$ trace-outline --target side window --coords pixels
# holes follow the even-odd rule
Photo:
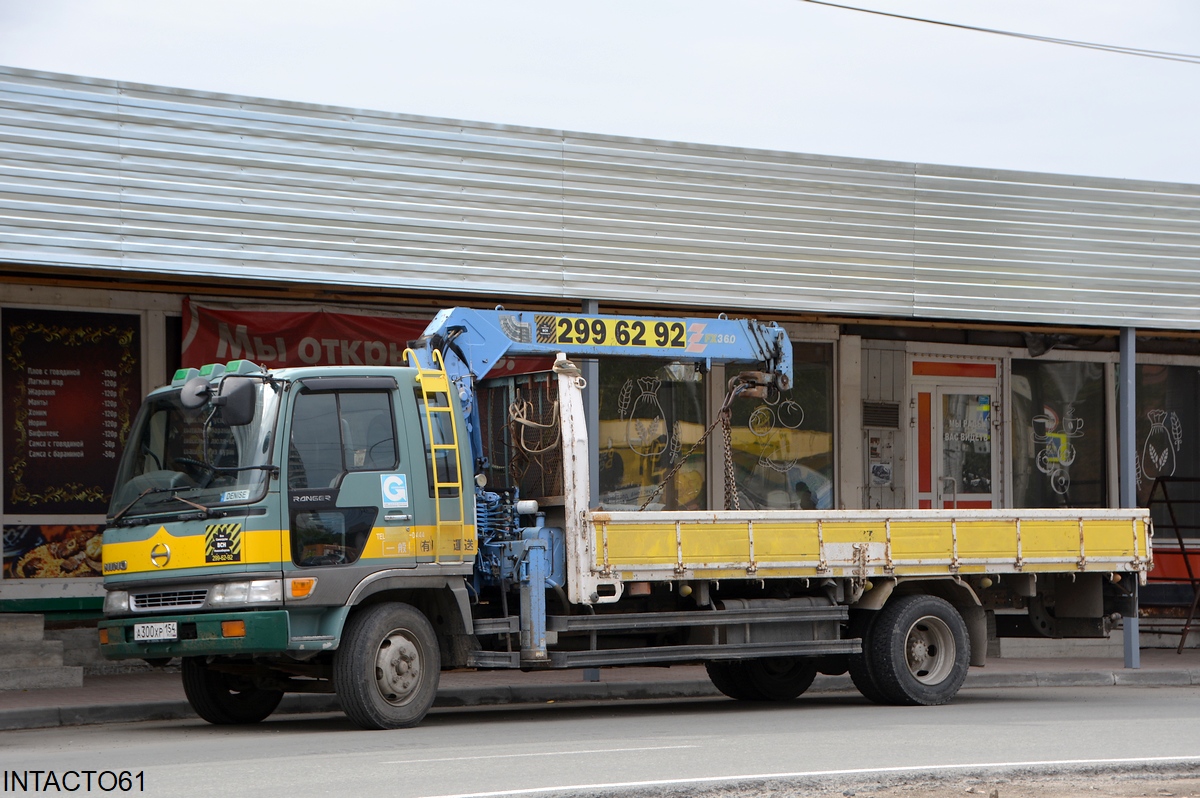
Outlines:
[[[348,470],[360,470],[377,471],[395,469],[398,464],[394,416],[389,394],[380,392],[340,393],[339,402],[343,430],[346,434],[346,465]]]
[[[454,444],[453,417],[451,413],[437,410],[434,408],[450,408],[449,395],[443,392],[430,393],[430,406],[433,411],[428,414],[433,426],[433,442],[437,444]],[[437,468],[437,481],[443,483],[458,482],[458,452],[452,449],[442,449],[437,451],[433,459]],[[422,393],[418,390],[416,396],[424,450],[427,454],[431,449],[425,402]],[[430,459],[427,455],[425,462],[429,483],[429,496],[433,496],[433,472]],[[453,498],[459,495],[457,487],[445,488],[440,489],[439,498]]]
[[[334,485],[345,471],[373,471],[394,469],[398,463],[394,417],[389,394],[385,392],[305,392],[297,397],[293,413],[289,454],[289,489],[325,488]]]
[[[377,514],[376,507],[353,507],[321,511],[293,511],[291,552],[295,564],[304,567],[352,564],[357,561],[367,542]]]
[[[343,471],[341,428],[338,416],[336,393],[302,393],[296,399],[292,419],[288,461],[288,485],[290,489],[326,488],[331,486]]]

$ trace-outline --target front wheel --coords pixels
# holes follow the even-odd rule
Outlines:
[[[951,603],[937,597],[926,595],[911,595],[895,599],[885,606],[869,629],[865,645],[870,662],[870,671],[879,690],[888,703],[911,705],[935,705],[947,703],[954,697],[966,678],[970,660],[970,644],[965,622]]]
[[[399,603],[383,603],[362,609],[348,621],[334,659],[333,676],[335,689],[344,712],[355,724],[368,729],[396,729],[414,726],[422,720],[434,701],[440,674],[440,654],[434,629],[422,613],[410,605]]]
[[[207,722],[218,725],[232,725],[257,723],[269,716],[278,706],[284,695],[283,691],[258,688],[246,677],[237,676],[213,669],[204,657],[187,657],[182,660],[182,682],[187,700],[195,712]]]

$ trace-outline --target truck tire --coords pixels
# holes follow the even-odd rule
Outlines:
[[[805,692],[812,684],[817,673],[817,663],[812,658],[794,657],[773,657],[746,661],[745,665],[750,684],[757,695],[755,700],[780,702],[793,700]]]
[[[187,699],[192,708],[203,720],[216,725],[233,725],[257,723],[269,716],[278,706],[284,695],[283,691],[258,688],[236,676],[212,669],[203,657],[187,657],[182,660],[182,681]]]
[[[970,644],[966,626],[961,616],[950,603],[938,597],[926,595],[910,595],[895,599],[886,605],[870,629],[868,654],[870,669],[876,683],[888,703],[907,705],[937,705],[949,702],[959,690],[967,675],[970,658]]]
[[[862,653],[850,655],[848,659],[848,670],[853,684],[863,696],[874,703],[883,704],[889,703],[886,696],[877,683],[869,656],[872,627],[879,613],[875,611],[863,610],[852,610],[849,631],[849,638],[860,638],[862,642]]]
[[[401,603],[383,603],[364,608],[350,618],[343,632],[340,645],[334,655],[333,674],[334,687],[344,712],[358,726],[368,729],[396,729],[414,726],[424,718],[435,698],[440,674],[440,653],[435,632],[427,618],[417,608]]]
[[[740,661],[709,661],[704,664],[708,675],[715,687],[723,694],[733,699],[745,701],[756,700],[756,696],[750,685],[745,673],[744,662]]]
[[[713,684],[724,694],[737,700],[782,702],[794,699],[807,690],[814,681],[817,671],[816,661],[808,658],[786,657],[775,657],[762,659],[738,661],[716,661],[706,663],[706,669]]]

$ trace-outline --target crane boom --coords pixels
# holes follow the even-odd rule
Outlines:
[[[792,379],[792,347],[785,330],[774,323],[720,317],[715,319],[542,313],[460,308],[440,310],[414,345],[416,365],[426,370],[439,367],[434,354],[436,350],[450,380],[456,385],[466,417],[477,464],[483,461],[475,386],[504,356],[554,355],[559,353],[579,357],[616,356],[657,358],[706,364],[747,361],[763,364],[759,379],[780,390],[788,390]]]
[[[653,357],[679,361],[721,362],[744,361],[761,362],[773,385],[783,391],[790,387],[792,376],[792,348],[784,328],[752,320],[719,318],[714,319],[537,313],[453,308],[438,312],[416,344],[417,359],[422,368],[433,368],[432,350],[440,350],[449,377],[464,388],[463,376],[482,378],[504,356],[565,354],[578,357],[619,356]]]

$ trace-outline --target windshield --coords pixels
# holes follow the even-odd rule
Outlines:
[[[136,418],[121,461],[108,517],[196,511],[233,503],[243,503],[258,500],[267,488],[271,453],[271,437],[278,410],[280,386],[256,380],[253,385],[256,395],[254,419],[247,425],[232,427],[225,423],[220,410],[207,403],[195,411],[184,408],[178,390],[148,397]]]

